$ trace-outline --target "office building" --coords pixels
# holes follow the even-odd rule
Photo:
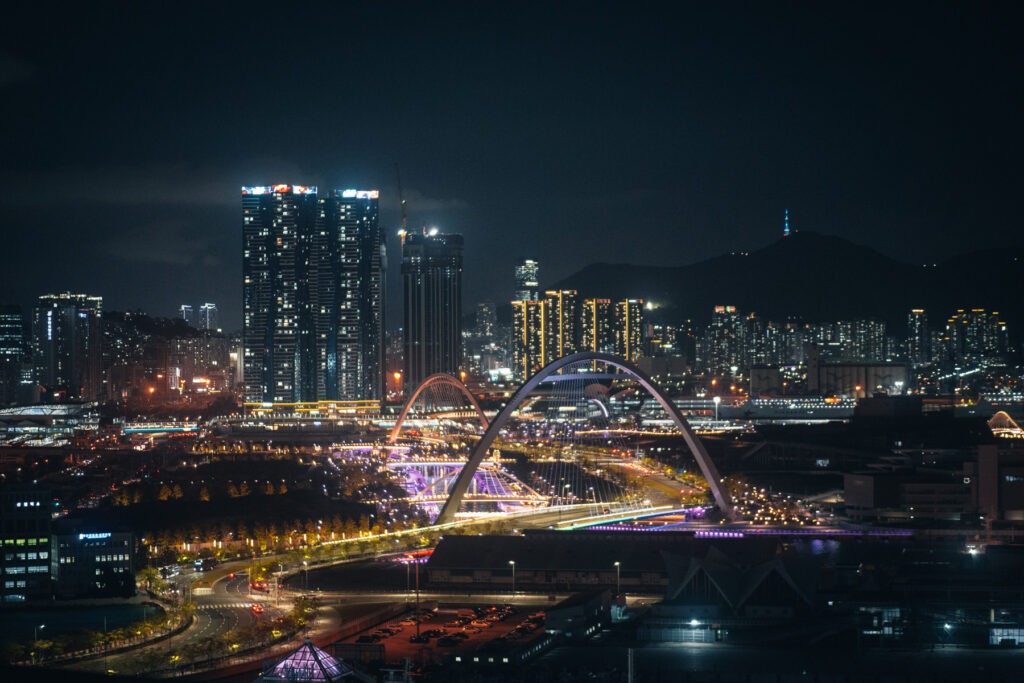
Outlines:
[[[537,261],[532,259],[523,259],[515,266],[515,287],[513,299],[518,301],[531,300],[537,300],[539,297],[539,265]]]
[[[0,561],[0,572],[3,580],[2,599],[3,603],[17,603],[34,600],[44,600],[52,597],[53,589],[51,578],[51,514],[53,510],[51,491],[25,485],[9,485],[0,490],[0,542],[4,548]]]
[[[132,597],[135,593],[134,533],[126,531],[111,531],[99,528],[71,526],[54,534],[55,560],[54,590],[56,597],[65,599],[95,597]]]
[[[430,375],[443,372],[457,375],[462,359],[461,313],[463,237],[457,234],[441,234],[434,230],[428,232],[403,234],[402,245],[403,316],[404,384],[407,394]]]
[[[242,188],[243,224],[243,339],[242,361],[246,403],[288,403],[330,400],[381,400],[383,396],[384,244],[378,221],[378,190],[335,190],[320,198],[315,187],[281,184]],[[213,325],[216,307],[207,303],[208,322]]]
[[[102,297],[83,294],[62,293],[40,296],[33,315],[33,357],[37,379],[51,400],[77,400],[92,401],[102,397]]]

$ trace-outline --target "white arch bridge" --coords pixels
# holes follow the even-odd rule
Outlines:
[[[472,447],[468,460],[455,471],[448,473],[440,480],[428,483],[422,495],[424,500],[443,501],[434,524],[452,523],[462,503],[478,497],[474,477],[486,460],[491,447],[498,435],[509,423],[514,413],[529,403],[531,396],[542,384],[550,383],[554,386],[569,381],[597,384],[601,380],[629,379],[635,381],[657,401],[678,430],[708,484],[718,508],[728,518],[732,517],[732,501],[723,486],[717,469],[704,446],[673,402],[650,378],[631,363],[615,355],[593,352],[584,352],[566,356],[551,363],[526,381],[489,423],[477,401],[465,385],[452,375],[436,374],[426,379],[407,401],[391,432],[389,442],[394,443],[415,402],[431,387],[442,387],[446,390],[458,392],[469,403],[484,429],[483,433]],[[557,481],[548,481],[538,474],[538,478],[561,501],[587,502],[587,491],[568,493],[570,485]],[[598,405],[600,415],[607,419],[608,413],[598,391],[596,396],[590,392],[581,402],[585,405]],[[600,364],[619,372],[596,372]],[[593,486],[588,499],[594,500]],[[533,505],[537,504],[536,496],[531,496]],[[570,372],[574,367],[583,371]]]

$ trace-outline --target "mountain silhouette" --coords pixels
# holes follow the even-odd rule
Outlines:
[[[642,298],[660,306],[656,316],[667,321],[691,320],[706,324],[715,305],[734,305],[743,313],[754,313],[763,319],[781,322],[793,317],[810,323],[868,318],[884,320],[893,336],[904,337],[909,310],[924,307],[933,330],[943,327],[946,319],[958,309],[982,308],[999,312],[1015,338],[1024,318],[1024,305],[1021,301],[1020,284],[1024,279],[1024,249],[1016,247],[971,252],[936,264],[913,264],[893,259],[872,248],[838,237],[802,230],[755,251],[729,254],[674,268],[604,263],[592,264],[544,289],[576,289],[582,298]]]

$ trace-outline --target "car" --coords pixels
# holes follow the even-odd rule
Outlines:
[[[375,643],[379,641],[381,637],[371,634],[366,634],[358,637],[355,642],[358,644],[362,644]]]
[[[257,603],[253,603],[250,608],[253,614],[260,614],[264,612],[264,608],[261,604]]]
[[[432,638],[424,633],[418,635],[414,635],[410,636],[409,641],[411,643],[429,643]]]

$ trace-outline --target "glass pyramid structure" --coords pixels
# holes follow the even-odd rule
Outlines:
[[[313,645],[307,638],[300,647],[280,662],[266,670],[256,681],[261,682],[279,681],[300,682],[317,682],[321,681],[330,682],[339,681],[350,675],[353,671],[351,666],[335,658]]]

